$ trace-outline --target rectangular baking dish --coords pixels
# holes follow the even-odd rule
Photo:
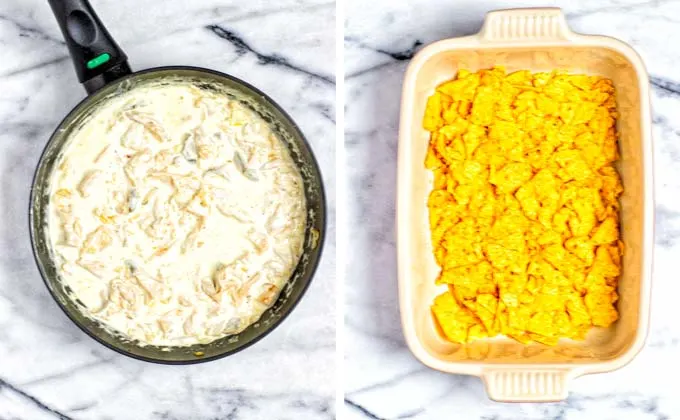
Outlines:
[[[427,366],[444,372],[480,376],[491,399],[501,401],[555,401],[567,398],[569,380],[585,374],[612,371],[630,362],[643,346],[648,331],[653,239],[653,182],[651,125],[648,76],[640,58],[634,50],[623,42],[608,37],[580,35],[570,30],[560,9],[554,8],[496,10],[487,15],[481,30],[477,35],[444,40],[427,46],[412,59],[406,74],[403,89],[399,140],[397,217],[399,290],[403,330],[409,347],[415,356]],[[510,72],[515,70],[548,71],[559,69],[603,76],[612,79],[617,95],[620,158],[618,165],[625,191],[621,199],[621,227],[625,250],[618,294],[620,319],[608,329],[593,329],[583,342],[562,340],[554,347],[537,344],[526,345],[501,337],[461,345],[445,341],[436,331],[430,308],[434,297],[445,289],[435,284],[439,269],[434,260],[428,222],[427,200],[432,184],[432,174],[423,166],[430,136],[422,124],[427,99],[438,85],[450,79],[462,68],[474,71],[502,64]]]

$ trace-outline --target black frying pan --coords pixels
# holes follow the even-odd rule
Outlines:
[[[42,154],[35,173],[30,197],[29,222],[34,255],[45,284],[58,304],[72,321],[98,342],[120,353],[146,361],[173,364],[197,363],[221,358],[252,345],[276,327],[293,309],[308,288],[318,264],[324,239],[326,218],[324,189],[318,166],[307,142],[297,125],[271,98],[252,86],[236,78],[213,70],[184,66],[154,68],[133,73],[128,65],[126,55],[117,45],[86,0],[49,0],[66,42],[79,79],[89,95],[68,114],[53,133]],[[146,83],[178,79],[192,82],[205,89],[215,89],[248,106],[260,115],[273,129],[289,148],[303,178],[308,213],[303,256],[286,286],[273,306],[265,312],[260,320],[240,333],[220,339],[206,345],[164,348],[152,346],[143,346],[113,333],[81,312],[82,304],[69,297],[70,290],[59,280],[48,244],[47,218],[49,203],[49,179],[60,152],[72,133],[99,105],[115,96]]]

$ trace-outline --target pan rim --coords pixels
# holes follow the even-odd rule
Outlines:
[[[194,359],[178,360],[168,360],[141,355],[130,352],[105,341],[75,318],[58,299],[50,284],[55,281],[49,280],[40,259],[37,247],[36,228],[33,220],[36,195],[36,185],[39,170],[43,167],[47,151],[66,121],[84,110],[87,106],[103,88],[88,95],[69,111],[56,127],[45,144],[41,153],[32,178],[30,190],[28,215],[29,223],[29,234],[33,256],[44,284],[50,295],[57,305],[80,330],[100,344],[122,355],[138,360],[151,363],[166,365],[187,365],[204,363],[224,358],[247,349],[257,343],[282,324],[285,319],[295,310],[307,292],[314,279],[322,258],[326,238],[327,224],[327,202],[322,172],[315,154],[305,135],[292,117],[275,101],[261,90],[251,84],[231,75],[215,70],[201,67],[180,65],[154,67],[131,73],[107,84],[104,88],[123,83],[128,80],[147,74],[152,73],[179,71],[192,71],[212,75],[229,80],[253,92],[265,100],[266,104],[282,115],[290,125],[296,138],[309,153],[309,163],[318,179],[319,190],[318,195],[322,214],[319,222],[321,227],[317,245],[318,256],[308,267],[309,279],[301,286],[300,293],[291,303],[290,307],[258,334],[245,343],[234,348],[208,357],[198,357]]]

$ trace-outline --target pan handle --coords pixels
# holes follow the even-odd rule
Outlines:
[[[89,95],[110,82],[131,73],[126,54],[121,50],[100,20],[87,0],[48,0],[56,18],[70,53],[79,80],[84,86]]]

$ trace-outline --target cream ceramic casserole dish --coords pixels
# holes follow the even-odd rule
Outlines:
[[[570,30],[560,9],[542,8],[495,11],[488,14],[481,31],[476,35],[445,40],[429,45],[413,58],[406,75],[403,90],[399,143],[398,184],[398,262],[401,315],[404,333],[409,347],[417,358],[430,367],[444,372],[480,376],[485,383],[490,398],[501,401],[555,401],[567,398],[569,381],[584,374],[612,371],[630,362],[643,346],[648,330],[653,238],[653,186],[651,125],[648,76],[640,58],[632,48],[620,41],[607,37],[576,34]],[[493,338],[462,345],[445,341],[436,330],[430,308],[434,298],[443,289],[434,283],[439,271],[433,256],[428,221],[427,199],[432,187],[432,174],[423,166],[430,137],[422,124],[427,99],[439,84],[451,79],[461,68],[476,71],[494,66],[505,66],[509,72],[517,70],[548,71],[559,69],[603,76],[611,79],[616,89],[617,99],[620,159],[617,164],[625,190],[621,198],[621,232],[625,247],[622,271],[618,290],[620,319],[609,328],[592,329],[584,342],[561,340],[555,348],[537,344],[524,345],[508,338]]]

